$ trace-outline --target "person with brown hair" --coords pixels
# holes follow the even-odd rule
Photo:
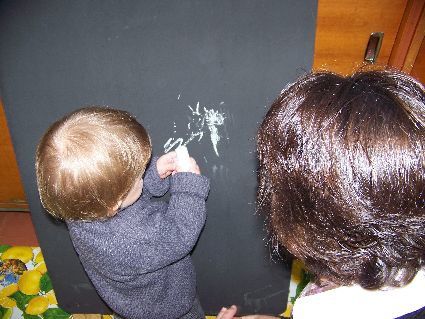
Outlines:
[[[257,138],[259,165],[258,207],[265,213],[273,242],[278,244],[296,258],[302,261],[314,278],[295,302],[292,318],[418,318],[425,313],[425,269],[425,93],[422,85],[406,74],[388,71],[362,71],[346,77],[326,72],[310,73],[286,87],[272,105],[259,129]],[[218,319],[232,319],[237,308],[222,309]],[[261,315],[247,318],[263,318]]]
[[[73,112],[54,123],[43,136],[38,146],[36,156],[36,174],[41,203],[51,215],[64,220],[67,224],[72,242],[84,268],[102,299],[119,315],[128,318],[174,318],[197,319],[205,317],[196,294],[196,283],[195,272],[190,255],[204,225],[206,216],[205,202],[209,189],[209,180],[200,174],[200,170],[194,158],[188,158],[184,163],[179,161],[175,151],[151,159],[151,142],[146,130],[128,112],[104,107],[87,107]],[[169,203],[153,201],[151,197],[162,197],[168,190],[170,194]]]

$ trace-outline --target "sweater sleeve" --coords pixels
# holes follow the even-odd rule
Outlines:
[[[114,278],[121,281],[132,281],[135,275],[154,272],[177,262],[189,255],[195,245],[206,221],[206,200],[209,190],[209,179],[201,175],[186,172],[184,173],[177,173],[170,177],[170,197],[168,203],[164,201],[140,200],[110,220],[86,223],[74,222],[75,226],[70,229],[74,244],[80,253],[80,257],[104,276]]]
[[[163,196],[169,189],[170,185],[170,178],[168,177],[163,179],[159,176],[156,164],[157,164],[158,157],[153,157],[143,179],[144,185],[144,195],[150,197],[152,196],[159,197]]]
[[[172,176],[170,191],[171,195],[168,207],[165,213],[155,215],[152,253],[150,257],[152,270],[151,271],[158,269],[173,263],[187,256],[193,249],[198,239],[206,219],[206,200],[209,189],[209,180],[204,176],[191,173],[178,173]]]
[[[121,247],[113,251],[118,255],[114,259],[109,253],[110,262],[114,263],[116,269],[121,269],[121,273],[150,273],[175,263],[190,254],[196,243],[203,228],[206,218],[206,200],[209,190],[209,179],[200,175],[186,172],[174,174],[171,178],[170,196],[168,205],[164,202],[154,202],[149,210],[143,213],[143,225],[132,224],[126,227],[126,233],[114,241],[114,246]],[[144,231],[137,230],[141,226]]]

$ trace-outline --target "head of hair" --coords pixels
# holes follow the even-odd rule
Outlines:
[[[36,153],[36,171],[37,181],[41,202],[48,212],[55,217],[66,220],[93,220],[106,218],[111,211],[127,194],[135,182],[143,173],[151,155],[151,146],[150,139],[145,129],[127,112],[104,107],[87,107],[75,111],[52,124],[40,141]]]
[[[303,261],[308,271],[315,275],[317,281],[326,280],[339,285],[358,284],[365,288],[375,289],[387,286],[403,286],[412,280],[425,261],[425,95],[423,85],[401,72],[387,71],[362,71],[346,77],[326,72],[319,72],[306,75],[284,89],[272,105],[260,126],[257,137],[257,149],[259,160],[259,184],[257,199],[259,209],[265,213],[272,240],[277,242],[293,255]]]

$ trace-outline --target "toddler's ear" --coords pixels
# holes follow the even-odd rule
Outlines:
[[[123,201],[121,200],[119,201],[118,202],[113,208],[114,211],[117,211],[121,206]]]
[[[118,211],[122,204],[122,200],[121,200],[112,208],[113,209],[109,211],[107,215],[109,216],[107,217],[111,217],[115,215]]]

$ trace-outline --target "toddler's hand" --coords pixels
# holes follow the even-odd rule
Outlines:
[[[176,160],[176,152],[172,151],[159,157],[156,164],[158,173],[161,178],[165,178],[176,171],[177,167]]]
[[[194,173],[200,175],[200,171],[199,167],[196,162],[194,158],[190,157],[189,158],[183,165],[182,165],[177,162],[176,172],[189,172]]]
[[[225,308],[224,306],[218,314],[216,318],[217,319],[230,319],[237,318],[239,317],[235,317],[237,310],[236,306],[233,305],[229,308]]]
[[[194,173],[199,175],[200,174],[200,170],[195,160],[191,157],[190,157],[187,149],[186,146],[180,146],[175,150],[176,156],[176,164],[177,166],[176,171],[179,172],[189,172]]]
[[[263,315],[251,315],[239,317],[235,317],[237,311],[237,307],[234,305],[230,306],[232,307],[227,308],[223,307],[217,316],[216,319],[279,319],[278,317]]]

